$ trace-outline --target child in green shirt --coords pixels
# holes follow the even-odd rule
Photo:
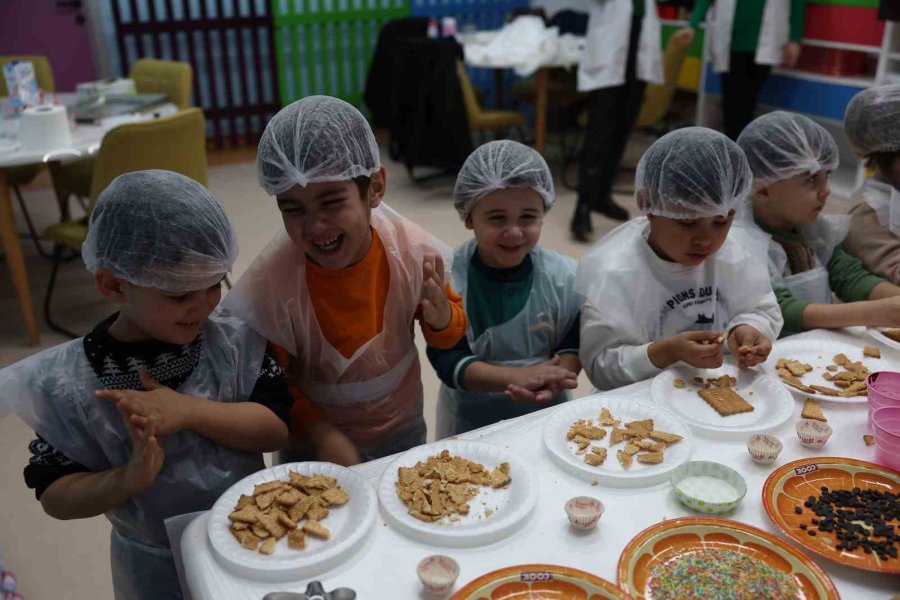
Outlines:
[[[777,111],[760,117],[747,126],[737,141],[747,156],[755,180],[752,200],[739,220],[738,235],[746,235],[747,246],[767,260],[774,290],[785,321],[782,336],[814,328],[836,328],[859,325],[878,326],[894,326],[900,323],[900,288],[869,272],[858,259],[840,248],[850,226],[847,215],[820,215],[830,192],[827,175],[838,166],[838,151],[835,141],[825,129],[807,117],[782,111]],[[844,303],[833,303],[834,294]]]

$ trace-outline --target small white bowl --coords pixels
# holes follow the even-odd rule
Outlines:
[[[565,510],[570,524],[577,529],[584,530],[590,530],[596,526],[605,509],[603,503],[597,499],[585,496],[579,496],[568,500],[565,505]]]
[[[784,446],[777,437],[765,434],[755,434],[750,437],[747,442],[748,450],[753,460],[758,464],[767,465],[774,463]]]
[[[447,594],[454,587],[460,571],[458,563],[450,557],[443,555],[432,555],[423,559],[418,563],[417,570],[418,577],[428,592],[440,595]]]
[[[802,419],[796,423],[796,431],[802,445],[807,448],[816,449],[823,447],[831,436],[833,431],[831,427],[826,423],[811,419]]]

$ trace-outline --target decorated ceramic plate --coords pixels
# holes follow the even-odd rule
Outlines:
[[[510,567],[497,570],[477,578],[452,596],[451,600],[610,600],[629,599],[628,595],[609,582],[590,573],[562,566],[541,564],[531,564]]]
[[[779,359],[792,359],[811,366],[813,370],[800,376],[798,381],[805,386],[818,386],[839,391],[833,382],[829,381],[825,376],[829,372],[828,367],[834,364],[833,360],[836,355],[843,354],[854,362],[860,362],[871,372],[890,370],[882,360],[864,356],[862,348],[849,344],[825,340],[807,339],[789,339],[776,342],[765,366],[773,375],[776,371],[776,364]],[[801,400],[811,395],[823,401],[845,403],[863,403],[867,401],[865,395],[846,397],[830,395],[814,390],[805,391],[785,384],[785,387]],[[834,373],[845,370],[839,368]]]
[[[890,553],[882,559],[877,551],[865,552],[865,545],[846,544],[845,539],[838,539],[836,531],[821,531],[818,524],[812,524],[813,519],[820,520],[813,510],[823,505],[816,501],[812,507],[806,505],[810,498],[821,499],[824,487],[831,492],[849,489],[850,493],[870,491],[883,493],[900,494],[900,473],[875,464],[849,458],[817,457],[798,460],[784,465],[772,472],[763,486],[762,497],[766,512],[775,525],[794,541],[810,551],[844,565],[874,572],[900,574],[900,559]],[[884,544],[884,536],[871,535],[870,539],[876,543]],[[895,531],[900,530],[900,519],[895,519],[886,525],[893,525]],[[856,525],[862,528],[866,527],[865,521],[857,521]],[[869,526],[868,530],[874,535],[875,529]],[[896,541],[894,547],[900,546]]]
[[[618,559],[618,585],[635,599],[662,600],[681,598],[713,598],[721,596],[724,591],[743,590],[748,598],[802,598],[806,600],[837,600],[839,595],[829,577],[807,556],[771,534],[740,522],[710,517],[687,517],[663,521],[644,530],[630,541]]]
[[[732,437],[767,431],[776,428],[791,417],[795,404],[794,399],[777,378],[766,371],[755,369],[742,370],[732,364],[726,364],[718,369],[699,369],[682,364],[662,372],[653,380],[651,390],[654,401],[671,411],[685,421],[696,431]],[[727,375],[735,378],[734,391],[752,405],[754,410],[723,417],[709,404],[699,396],[698,392],[705,387],[696,378],[706,380],[716,378]]]

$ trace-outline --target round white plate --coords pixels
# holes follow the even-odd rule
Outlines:
[[[883,332],[886,329],[897,329],[895,328],[879,328],[867,327],[867,332],[872,338],[885,345],[896,349],[900,349],[900,342],[894,340],[884,335]]]
[[[4,139],[0,138],[0,154],[10,153],[18,149],[19,145],[18,141],[13,140],[9,139]]]
[[[494,542],[512,533],[521,526],[533,510],[538,496],[537,480],[532,477],[526,465],[502,448],[488,444],[457,440],[444,440],[412,449],[400,456],[384,471],[378,487],[378,495],[389,522],[404,534],[427,544],[455,547],[476,546]],[[398,497],[395,487],[399,467],[411,467],[446,449],[454,456],[459,456],[482,464],[487,470],[492,470],[504,462],[509,462],[511,482],[506,488],[496,489],[480,485],[478,495],[469,502],[471,508],[470,513],[454,524],[439,522],[427,523],[410,516],[406,504]],[[494,511],[487,517],[486,510]]]
[[[699,369],[686,365],[680,365],[664,371],[654,378],[651,388],[653,400],[685,421],[696,431],[725,435],[757,433],[773,429],[790,419],[795,405],[794,399],[777,378],[766,371],[755,369],[740,370],[736,365],[727,363],[718,369]],[[735,391],[755,407],[753,411],[724,417],[697,394],[702,387],[692,381],[694,377],[713,378],[726,374],[736,378]],[[682,390],[673,386],[674,379],[681,379],[687,385]]]
[[[611,397],[591,397],[581,400],[565,403],[553,412],[544,426],[544,442],[556,462],[563,468],[577,476],[611,486],[630,487],[648,486],[667,480],[671,472],[689,460],[692,450],[693,440],[690,428],[674,414],[653,403]],[[584,463],[583,456],[575,455],[576,445],[566,440],[566,435],[573,422],[582,419],[598,419],[602,407],[607,407],[616,419],[620,419],[622,423],[635,420],[653,419],[655,429],[677,434],[685,439],[666,447],[664,462],[656,465],[642,464],[635,459],[631,467],[626,470],[616,458],[616,451],[625,447],[625,441],[610,447],[606,461],[601,465],[596,467]],[[610,437],[609,433],[595,445],[608,447]]]
[[[797,360],[812,366],[814,371],[805,374],[798,379],[806,386],[817,385],[837,389],[833,384],[822,377],[827,371],[826,366],[833,364],[833,356],[843,353],[853,362],[861,361],[871,372],[890,370],[882,360],[863,356],[863,349],[846,343],[812,339],[791,340],[777,341],[765,365],[766,369],[777,378],[775,364],[781,358]],[[798,398],[814,397],[824,401],[842,403],[867,403],[866,396],[849,397],[831,396],[816,392],[807,393],[787,385],[781,384]]]
[[[214,557],[224,568],[236,575],[266,582],[284,582],[315,576],[344,561],[345,556],[356,549],[375,523],[377,512],[377,498],[372,485],[354,471],[334,464],[321,462],[286,463],[252,474],[235,484],[218,499],[210,512],[207,527],[208,538]],[[242,494],[252,494],[255,485],[274,480],[290,481],[289,470],[308,476],[319,474],[334,477],[351,498],[346,505],[331,509],[330,515],[321,523],[331,531],[331,539],[324,541],[308,536],[306,550],[288,549],[286,537],[278,541],[275,553],[267,556],[241,547],[229,530],[230,524],[228,517]]]

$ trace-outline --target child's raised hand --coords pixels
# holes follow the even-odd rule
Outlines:
[[[738,365],[742,369],[758,365],[766,360],[772,349],[771,340],[750,325],[742,324],[733,328],[728,337],[728,348],[738,361]]]
[[[134,450],[122,470],[123,484],[131,495],[141,493],[152,487],[164,463],[164,451],[152,426],[141,428],[132,424],[126,413],[122,411],[126,423],[134,443]]]
[[[445,293],[444,278],[444,268],[443,259],[440,254],[426,256],[423,260],[423,281],[421,301],[422,312],[425,322],[433,329],[437,331],[444,329],[450,324],[452,313],[450,305]]]
[[[723,364],[724,358],[721,332],[715,331],[687,331],[668,338],[667,342],[671,347],[673,362],[682,361],[697,368],[718,368]]]
[[[115,402],[121,411],[127,416],[126,422],[140,430],[151,428],[158,435],[166,435],[191,428],[193,409],[196,399],[190,396],[178,393],[171,389],[156,382],[145,369],[141,369],[139,373],[140,381],[147,391],[125,390],[100,390],[95,393],[97,397]]]

